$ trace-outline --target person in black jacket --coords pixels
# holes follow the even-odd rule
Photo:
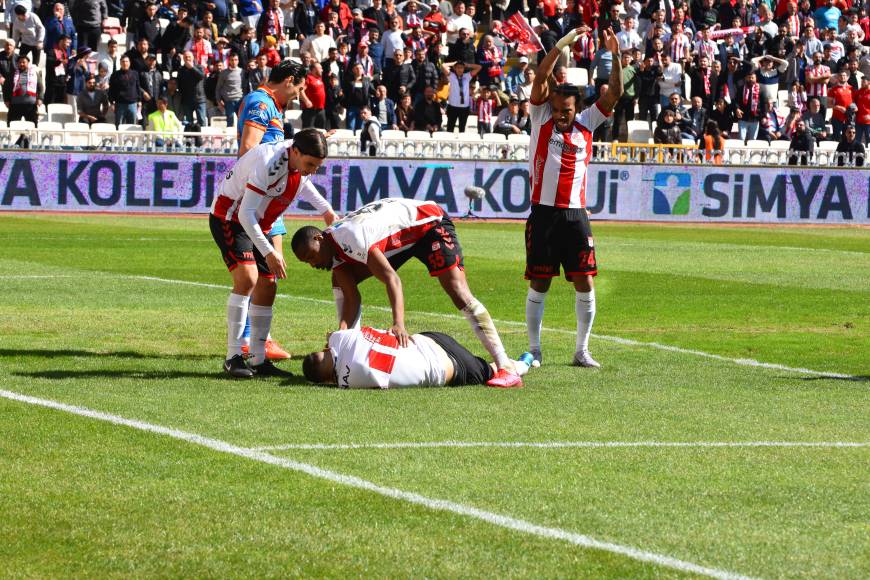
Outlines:
[[[150,50],[150,45],[148,39],[140,38],[134,48],[126,52],[123,56],[128,57],[131,63],[131,68],[138,73],[148,70],[148,66],[146,62],[146,58],[149,54]]]
[[[343,104],[346,109],[346,127],[353,131],[361,129],[362,125],[360,114],[362,107],[367,106],[375,91],[373,86],[368,77],[364,76],[362,64],[357,62],[352,65],[343,88]]]
[[[390,67],[385,69],[384,74],[383,83],[387,88],[388,95],[394,102],[398,100],[402,94],[406,92],[411,93],[416,81],[416,76],[410,63],[404,61],[404,51],[396,50],[392,59],[394,64]]]
[[[182,56],[183,65],[178,72],[178,90],[182,97],[182,105],[183,111],[182,122],[186,125],[190,125],[196,122],[200,127],[205,126],[207,117],[205,92],[204,88],[205,72],[200,66],[194,63],[194,57],[192,51],[185,51]]]
[[[76,0],[72,5],[69,12],[75,26],[78,37],[78,44],[96,48],[99,46],[100,39],[102,31],[102,22],[108,17],[108,12],[106,0]]]
[[[424,99],[414,107],[414,122],[416,130],[428,130],[429,132],[442,131],[443,113],[440,105],[435,97],[435,89],[431,87],[427,87],[424,91]]]
[[[160,43],[163,31],[161,23],[157,16],[158,5],[154,2],[147,4],[144,18],[137,24],[135,36],[136,40],[144,39],[148,40],[150,50],[153,54]]]
[[[186,7],[180,6],[177,11],[178,17],[176,21],[169,24],[161,37],[160,44],[160,48],[162,55],[162,68],[170,72],[177,70],[181,65],[179,56],[188,42],[192,39],[191,32],[193,24],[193,20],[187,17],[188,12]]]
[[[146,71],[139,73],[140,77],[140,85],[142,92],[142,118],[143,124],[147,125],[147,119],[148,115],[157,110],[157,98],[165,96],[165,81],[163,77],[163,73],[157,69],[156,56],[150,53],[146,59],[148,67]]]
[[[131,69],[129,56],[123,55],[120,61],[120,68],[111,75],[109,82],[109,99],[114,108],[116,125],[125,124],[136,124],[137,110],[141,94],[139,79],[139,74]]]
[[[475,63],[476,50],[473,37],[470,30],[462,29],[459,33],[457,40],[448,46],[448,55],[446,60],[450,62],[458,62]]]
[[[660,103],[658,79],[661,75],[661,66],[654,64],[653,60],[650,56],[646,56],[642,62],[637,74],[639,80],[638,89],[638,105],[639,109],[637,118],[641,120],[647,120],[652,130],[652,122],[657,118],[659,113]]]
[[[427,59],[427,53],[426,49],[418,49],[411,64],[415,74],[416,80],[410,91],[414,103],[417,103],[424,98],[424,89],[429,86],[437,88],[440,77],[439,73],[434,64]]]
[[[313,35],[315,24],[319,21],[318,12],[319,12],[317,4],[314,0],[300,0],[296,5],[294,9],[294,27],[297,34],[297,38],[300,42],[309,36]]]
[[[856,140],[856,129],[854,125],[848,125],[844,128],[842,138],[836,150],[837,156],[837,165],[841,166],[864,167],[864,162],[865,150],[864,145]]]
[[[797,122],[791,138],[791,143],[789,149],[790,155],[788,161],[788,165],[807,165],[809,160],[812,156],[815,146],[815,139],[809,131],[804,120],[800,118]]]
[[[2,86],[2,99],[8,108],[11,98],[13,86],[13,81],[17,63],[18,56],[15,50],[15,41],[11,39],[4,39],[4,49],[0,54],[0,86]]]
[[[239,65],[243,70],[247,70],[249,62],[254,61],[259,51],[257,44],[253,39],[254,33],[253,29],[247,25],[243,25],[240,29],[238,36],[230,41],[230,48],[239,55]]]

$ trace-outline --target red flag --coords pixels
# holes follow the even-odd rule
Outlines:
[[[521,13],[517,12],[512,15],[502,22],[501,33],[509,40],[518,44],[517,51],[522,54],[530,54],[543,50],[543,46],[539,38],[527,20]]]

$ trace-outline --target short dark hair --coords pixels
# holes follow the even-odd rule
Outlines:
[[[319,130],[312,128],[308,128],[300,131],[295,134],[293,140],[293,147],[297,149],[302,154],[324,159],[328,156],[328,146],[324,134]]]
[[[27,8],[20,4],[15,6],[14,11],[16,15],[25,15],[27,12]]]
[[[270,83],[280,83],[292,76],[294,80],[293,84],[297,85],[302,83],[307,75],[307,69],[302,63],[298,63],[290,60],[283,60],[276,66],[272,68],[268,79]]]
[[[553,94],[558,95],[564,98],[571,97],[575,97],[575,102],[579,104],[582,98],[581,92],[578,86],[568,83],[562,83],[553,88]]]
[[[302,363],[302,370],[304,378],[310,382],[315,383],[321,383],[323,382],[315,369],[313,353],[312,353],[305,356]]]
[[[296,254],[303,244],[308,244],[316,236],[322,234],[321,230],[313,226],[303,226],[295,232],[291,240],[291,248]]]

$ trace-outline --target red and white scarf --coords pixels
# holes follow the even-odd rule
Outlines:
[[[750,86],[748,85],[744,87],[742,103],[743,107],[749,105],[751,114],[756,117],[759,112],[760,90],[760,86],[757,82]]]
[[[488,123],[492,121],[493,102],[493,98],[486,99],[479,97],[476,103],[478,122],[483,123]]]
[[[24,76],[17,68],[14,75],[12,97],[22,96],[37,97],[37,89],[38,77],[36,68],[29,64]]]
[[[595,43],[593,37],[588,33],[581,36],[576,42],[572,50],[575,60],[579,61],[585,59],[591,60],[595,53]]]
[[[795,14],[787,17],[786,24],[788,31],[789,35],[796,37],[800,36],[801,30],[801,20],[799,14]]]
[[[709,68],[705,70],[701,70],[703,82],[704,82],[704,94],[708,96],[711,94],[711,86],[710,82],[711,70]]]
[[[191,51],[194,57],[194,62],[204,68],[208,66],[208,62],[211,55],[206,48],[207,40],[203,39],[202,40],[194,41],[191,47]]]

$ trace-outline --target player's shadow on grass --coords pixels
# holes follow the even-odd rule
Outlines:
[[[836,381],[859,382],[870,382],[870,375],[853,375],[855,376],[843,377],[815,376],[809,377],[803,377],[799,380],[806,381],[814,381],[831,380]]]
[[[91,370],[53,370],[13,373],[14,376],[36,379],[59,380],[69,380],[89,378],[153,380],[191,379],[216,379],[233,384],[271,384],[279,386],[300,386],[309,384],[302,376],[267,378],[256,378],[249,380],[231,380],[221,371],[198,372],[194,371],[166,371],[102,369],[95,369]]]
[[[92,357],[103,357],[137,359],[175,359],[184,360],[215,359],[220,355],[212,354],[187,354],[142,353],[135,351],[94,351],[75,349],[0,349],[0,358],[7,356],[19,357],[24,356],[35,356],[43,358]]]

